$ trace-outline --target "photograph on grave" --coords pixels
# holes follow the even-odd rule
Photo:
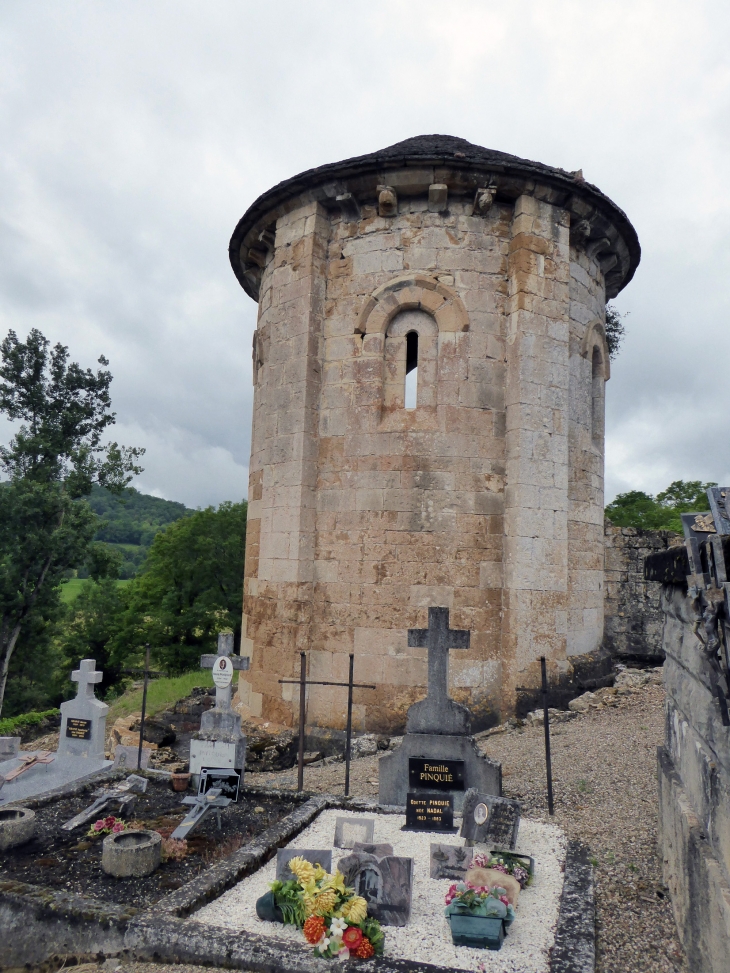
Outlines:
[[[300,849],[285,848],[277,850],[276,869],[276,880],[283,882],[294,880],[295,876],[288,867],[291,858],[299,857],[315,866],[320,865],[326,872],[330,872],[332,868],[332,849]]]
[[[233,802],[237,802],[239,797],[240,775],[236,770],[203,767],[200,776],[199,793],[204,794],[214,788],[218,790],[222,797],[229,798]]]
[[[487,794],[481,794],[475,789],[469,789],[464,796],[462,815],[461,835],[468,845],[485,845],[512,850],[515,848],[521,813],[521,804],[517,801],[497,797]]]
[[[337,848],[352,849],[356,843],[372,844],[374,834],[374,820],[364,818],[338,817],[336,822],[334,844]]]
[[[423,792],[407,794],[406,813],[406,823],[403,830],[430,831],[448,833],[455,833],[458,829],[453,826],[454,804],[452,795],[437,793],[430,794]]]
[[[216,705],[202,714],[200,728],[190,741],[189,772],[197,778],[203,767],[237,770],[243,776],[246,752],[246,738],[241,729],[241,716],[231,708],[232,683],[232,672],[246,670],[249,664],[249,658],[233,654],[234,642],[232,633],[219,633],[217,655],[207,654],[201,657],[201,668],[212,670],[216,691]]]
[[[354,888],[355,894],[363,898],[367,904],[368,913],[384,925],[405,926],[410,920],[413,877],[413,858],[390,855],[384,857],[357,851],[339,860],[338,866],[347,886]]]
[[[452,795],[455,811],[460,813],[465,789],[472,786],[493,794],[501,794],[501,766],[481,753],[470,731],[471,717],[467,708],[451,699],[448,692],[448,663],[450,651],[469,648],[470,632],[449,628],[449,608],[429,607],[428,612],[428,629],[408,629],[408,646],[428,649],[428,689],[426,698],[411,705],[407,713],[406,732],[399,747],[379,759],[379,803],[405,806],[408,790],[441,791]]]

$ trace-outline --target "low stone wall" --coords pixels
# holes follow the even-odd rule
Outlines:
[[[671,893],[674,915],[691,970],[701,973],[726,973],[730,968],[730,727],[723,727],[718,704],[711,691],[710,674],[699,643],[693,632],[694,616],[683,585],[662,584],[661,606],[664,617],[663,647],[666,657],[663,673],[666,692],[666,725],[664,746],[659,749],[658,769],[661,839],[665,879]],[[647,560],[647,575],[666,573],[667,554],[659,554]]]
[[[605,611],[604,646],[613,658],[632,664],[657,665],[663,661],[662,637],[663,617],[661,606],[661,587],[657,582],[645,580],[644,567],[646,558],[655,553],[683,543],[682,536],[671,531],[652,531],[615,526],[607,519],[604,524],[605,546]]]

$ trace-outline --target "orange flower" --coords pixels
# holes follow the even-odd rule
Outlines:
[[[365,960],[371,958],[375,953],[374,948],[368,938],[363,936],[361,943],[354,953],[356,957]]]
[[[324,934],[325,928],[325,920],[320,916],[312,916],[305,921],[303,928],[303,932],[306,939],[310,944],[315,945],[321,939]]]

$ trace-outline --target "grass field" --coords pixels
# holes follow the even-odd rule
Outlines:
[[[155,679],[148,682],[147,704],[146,711],[149,716],[171,707],[177,701],[189,695],[194,687],[213,687],[212,672],[209,670],[200,670],[182,674],[176,677]],[[126,692],[111,704],[107,719],[107,726],[111,726],[116,719],[141,711],[142,699],[142,689],[135,689]]]
[[[74,602],[88,583],[88,579],[81,579],[73,578],[61,585],[61,599],[63,603],[70,604]],[[122,586],[128,584],[129,580],[118,580],[117,584]]]

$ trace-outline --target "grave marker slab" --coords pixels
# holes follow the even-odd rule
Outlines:
[[[388,843],[379,843],[371,844],[356,842],[352,847],[353,852],[362,852],[366,854],[374,855],[381,858],[394,854],[392,845]]]
[[[362,843],[371,844],[374,836],[374,819],[338,817],[336,821],[334,845],[339,848],[352,849],[356,843]]]
[[[436,843],[431,843],[430,848],[430,878],[435,879],[447,879],[451,881],[463,881],[464,877],[473,857],[473,851],[462,846],[453,846]]]
[[[139,769],[143,770],[147,769],[152,752],[152,748],[143,748],[141,756],[140,767],[137,767],[139,752],[138,746],[125,746],[118,744],[115,749],[114,754],[114,758],[113,769]]]
[[[453,798],[450,794],[417,792],[407,794],[405,830],[453,833],[459,830],[453,827],[453,815],[454,805]]]
[[[293,858],[300,857],[314,865],[319,865],[329,873],[332,869],[332,849],[297,849],[285,848],[277,850],[276,880],[284,882],[295,879],[294,875],[288,868],[289,861]]]
[[[213,768],[202,768],[200,778],[200,793],[204,794],[213,788],[218,789],[223,797],[229,798],[233,802],[238,802],[239,795],[240,775],[237,770],[232,770]]]
[[[404,926],[408,923],[411,911],[413,875],[413,859],[390,855],[382,857],[361,852],[355,852],[339,861],[338,868],[344,876],[345,884],[355,889],[355,893],[365,899],[368,905],[368,914],[385,925]]]
[[[109,706],[94,696],[94,686],[102,681],[103,673],[95,670],[95,659],[83,659],[79,664],[79,669],[71,673],[71,679],[79,684],[76,697],[61,704],[62,719],[57,756],[67,755],[104,759],[106,731],[106,716]]]
[[[521,813],[521,804],[517,801],[500,798],[487,794],[481,794],[475,789],[469,789],[464,796],[461,836],[470,844],[488,845],[513,850],[515,846]]]
[[[216,655],[206,654],[201,657],[201,668],[212,668],[216,690],[216,705],[202,715],[200,729],[190,743],[190,774],[199,775],[203,767],[238,770],[242,776],[245,765],[246,739],[241,730],[241,716],[231,709],[232,675],[234,670],[248,670],[250,659],[233,654],[234,642],[232,633],[220,633],[218,637],[218,651]]]

